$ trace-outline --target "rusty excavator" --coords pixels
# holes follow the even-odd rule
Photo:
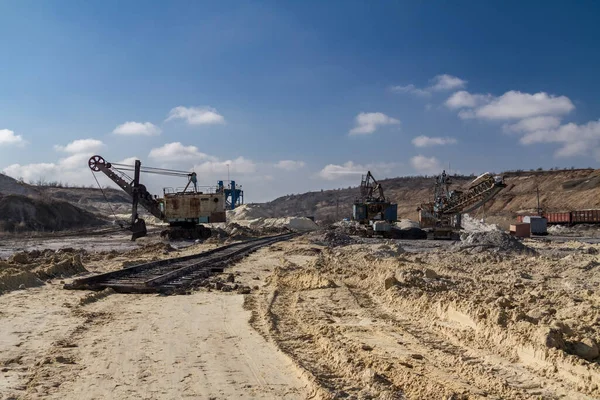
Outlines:
[[[205,239],[211,236],[211,230],[202,223],[226,222],[226,196],[223,190],[207,193],[198,190],[196,172],[191,172],[149,167],[142,167],[140,160],[135,160],[134,166],[109,162],[99,155],[93,155],[88,162],[89,168],[94,172],[102,172],[122,189],[132,197],[132,209],[130,221],[120,226],[132,232],[132,240],[145,236],[147,232],[145,221],[138,213],[139,205],[158,219],[169,224],[169,228],[162,232],[161,236],[167,236],[171,239]],[[146,173],[188,178],[186,186],[182,189],[164,188],[162,198],[149,193],[145,185],[140,183],[141,172]],[[126,173],[133,172],[133,179]]]
[[[495,176],[490,173],[484,173],[471,182],[465,191],[451,190],[452,179],[444,170],[436,179],[434,190],[434,202],[422,204],[417,210],[419,214],[419,222],[422,229],[429,230],[430,236],[435,239],[451,239],[455,237],[457,231],[461,229],[462,215],[479,208],[496,196],[506,185],[502,176]]]

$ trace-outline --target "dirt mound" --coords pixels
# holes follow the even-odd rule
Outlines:
[[[39,195],[39,191],[35,188],[23,182],[20,182],[6,175],[0,173],[0,194],[8,195],[12,194],[30,196],[35,196]]]
[[[70,249],[64,249],[56,251],[50,250],[40,251],[20,252],[13,254],[7,261],[0,261],[0,293],[23,288],[43,285],[45,280],[56,278],[63,278],[72,276],[87,271],[83,265],[82,260],[82,256],[86,252]]]
[[[498,226],[494,224],[488,224],[482,221],[483,220],[478,220],[472,217],[468,214],[463,214],[461,224],[463,229],[467,232],[483,232],[499,230]]]
[[[535,253],[535,251],[525,245],[518,239],[502,231],[496,230],[491,231],[487,231],[464,233],[461,236],[461,242],[456,245],[461,249],[471,249],[471,252],[489,250],[503,252]]]
[[[338,230],[331,230],[321,235],[316,240],[330,247],[345,246],[354,244],[359,243],[355,239],[344,233]]]
[[[233,210],[227,211],[227,220],[233,222],[244,220],[251,220],[259,218],[269,218],[274,216],[271,210],[264,206],[259,204],[244,204],[237,207]]]
[[[93,214],[77,207],[67,202],[54,200],[46,200],[18,195],[0,196],[0,230],[11,232],[34,231],[54,231],[77,228],[98,226],[106,223]]]

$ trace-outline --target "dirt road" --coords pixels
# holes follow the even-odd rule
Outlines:
[[[189,296],[122,295],[114,294],[91,304],[79,307],[77,299],[85,293],[65,291],[55,286],[16,292],[0,297],[2,323],[0,327],[0,364],[4,365],[0,389],[1,398],[108,399],[173,399],[178,398],[227,399],[233,398],[282,399],[306,399],[305,383],[291,361],[250,327],[248,321],[250,313],[243,308],[243,296],[210,292],[197,293]]]

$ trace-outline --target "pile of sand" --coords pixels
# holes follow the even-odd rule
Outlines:
[[[228,210],[226,213],[227,221],[235,222],[243,220],[252,220],[260,218],[270,218],[274,216],[270,210],[262,205],[258,204],[244,204],[239,206],[238,206],[233,210]]]
[[[408,219],[402,219],[396,223],[396,226],[400,229],[404,230],[407,229],[420,228],[420,226],[418,222]]]
[[[285,217],[281,218],[260,218],[248,221],[247,226],[254,229],[282,228],[286,228],[292,231],[299,232],[304,232],[318,230],[319,226],[311,219],[304,217]]]
[[[325,233],[314,238],[311,240],[315,243],[331,247],[345,246],[354,244],[359,243],[355,239],[341,231],[342,230],[330,230]]]
[[[461,241],[456,245],[462,249],[466,248],[470,249],[474,252],[489,250],[499,252],[519,252],[523,253],[528,252],[533,254],[535,251],[522,243],[519,239],[503,231],[497,230],[490,231],[478,231],[467,233],[463,233],[461,236]]]
[[[22,252],[14,253],[7,261],[0,261],[0,293],[23,288],[43,285],[46,280],[54,278],[63,278],[72,276],[87,271],[83,265],[81,258],[85,251],[69,249],[62,249],[57,251],[50,250],[40,251],[36,250],[28,252]]]
[[[464,231],[469,232],[482,232],[497,231],[501,229],[495,224],[488,224],[482,221],[483,220],[478,220],[472,217],[468,214],[464,214],[462,217],[461,225]]]
[[[259,234],[266,233],[274,233],[287,230],[298,232],[305,232],[319,229],[318,225],[310,219],[305,217],[281,217],[275,218],[270,210],[262,205],[258,204],[246,204],[236,207],[236,209],[227,211],[227,226],[231,226],[234,228],[246,227]],[[225,231],[232,231],[231,227],[226,227]]]
[[[0,231],[16,232],[29,231],[57,231],[62,230],[98,226],[104,224],[105,222],[93,214],[64,201],[52,200],[46,200],[18,195],[0,196]]]

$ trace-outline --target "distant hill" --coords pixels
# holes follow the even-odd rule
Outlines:
[[[111,208],[116,212],[123,212],[124,204],[130,205],[126,194],[114,189],[104,190],[111,205],[108,205],[99,189],[50,187],[46,186],[34,186],[16,180],[0,173],[0,232],[53,231],[91,227],[102,225],[107,223],[106,217],[111,214]]]
[[[0,173],[0,195],[2,194],[7,195],[11,194],[29,196],[35,196],[40,194],[39,190],[36,188],[23,182],[18,181],[9,176]]]
[[[503,173],[507,187],[494,199],[486,205],[486,215],[489,221],[505,226],[519,213],[532,213],[537,209],[536,188],[539,187],[541,207],[547,211],[562,211],[580,209],[600,208],[600,170],[579,169],[577,170],[531,171],[512,171]],[[351,188],[319,191],[281,197],[263,205],[275,216],[285,215],[296,216],[313,216],[318,220],[333,220],[351,216],[353,202],[359,194],[358,186]],[[388,198],[392,201],[398,203],[398,217],[416,220],[418,216],[416,209],[422,203],[431,201],[433,195],[434,177],[400,177],[380,181]],[[452,178],[457,189],[467,185],[476,177],[459,176]],[[482,215],[482,209],[477,212]]]

